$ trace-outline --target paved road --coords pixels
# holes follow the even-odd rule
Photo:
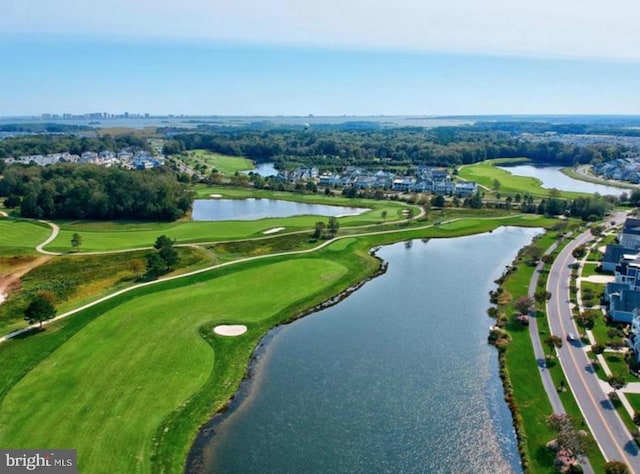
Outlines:
[[[572,251],[578,246],[592,239],[590,232],[585,232],[577,237],[564,248],[553,263],[546,288],[553,294],[548,304],[548,317],[552,333],[563,338],[565,342],[558,352],[558,357],[568,383],[605,459],[623,461],[631,468],[632,472],[640,474],[640,452],[635,442],[610,402],[591,366],[590,361],[580,342],[567,343],[566,338],[567,333],[579,334],[572,317],[569,294],[570,266],[575,260],[572,256]]]

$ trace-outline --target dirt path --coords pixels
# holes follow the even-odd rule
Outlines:
[[[8,273],[0,275],[0,305],[6,299],[10,292],[18,288],[20,284],[20,278],[31,270],[41,265],[51,258],[48,256],[42,256],[17,265],[8,272]]]

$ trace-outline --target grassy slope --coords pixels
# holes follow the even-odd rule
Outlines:
[[[0,255],[13,255],[29,253],[35,253],[34,248],[40,243],[46,240],[51,234],[51,228],[45,224],[32,221],[18,220],[4,218],[0,218]]]
[[[460,177],[472,181],[474,181],[492,190],[494,178],[501,182],[500,192],[503,194],[512,194],[528,192],[534,197],[543,198],[549,197],[551,191],[541,187],[541,181],[535,178],[529,177],[517,176],[495,166],[501,163],[494,160],[490,160],[476,164],[465,166],[459,170]],[[565,198],[573,198],[584,195],[576,192],[560,191],[560,197]]]
[[[253,162],[247,158],[224,155],[206,150],[194,150],[185,153],[186,156],[205,163],[215,169],[224,174],[233,174],[238,171],[246,171],[254,169]]]
[[[167,415],[205,382],[213,363],[211,350],[198,334],[198,326],[210,321],[252,324],[273,316],[290,304],[322,290],[346,273],[347,269],[338,263],[315,259],[301,259],[253,268],[217,279],[202,282],[186,290],[176,289],[141,297],[119,306],[88,325],[19,382],[3,401],[0,412],[0,445],[8,447],[41,446],[59,447],[72,446],[78,449],[80,468],[89,472],[125,472],[148,471],[153,436],[157,427]],[[306,285],[295,284],[304,280]],[[252,295],[246,299],[239,295]],[[120,454],[114,459],[114,451]]]

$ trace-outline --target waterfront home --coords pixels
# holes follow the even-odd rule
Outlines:
[[[634,218],[627,218],[624,225],[622,230],[618,238],[620,244],[624,246],[636,249],[640,248],[640,219]]]
[[[456,194],[462,197],[465,197],[473,195],[476,193],[478,188],[477,183],[473,182],[466,181],[462,182],[455,183],[455,194]]]
[[[609,271],[614,272],[619,264],[624,255],[634,255],[638,253],[636,249],[628,247],[618,244],[610,244],[606,246],[606,247],[601,266],[604,271]]]

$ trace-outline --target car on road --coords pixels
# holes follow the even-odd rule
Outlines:
[[[572,333],[568,333],[566,337],[568,342],[570,342],[571,343],[576,341],[577,340],[576,336]]]

